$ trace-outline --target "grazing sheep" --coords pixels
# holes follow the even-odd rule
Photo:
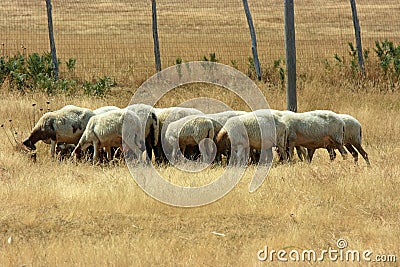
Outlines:
[[[199,146],[200,153],[202,154],[202,158],[203,162],[208,162],[212,159],[210,157],[212,154],[212,147],[200,141],[207,138],[210,139],[214,139],[214,128],[212,120],[204,116],[192,115],[193,116],[188,116],[173,122],[169,123],[167,128],[165,132],[165,136],[162,141],[166,149],[167,155],[170,155],[170,159],[173,161],[177,160],[179,156],[179,151],[184,154],[187,146]]]
[[[344,124],[343,120],[334,112],[326,110],[316,110],[302,113],[286,112],[281,116],[288,129],[288,133],[287,146],[289,150],[289,158],[291,162],[293,158],[293,149],[297,146],[302,146],[308,149],[308,160],[311,162],[314,153],[316,149],[330,147],[339,149],[340,153],[344,156],[348,153],[343,149]]]
[[[54,157],[57,142],[58,143],[77,144],[89,120],[94,114],[92,110],[71,105],[68,105],[59,110],[45,113],[38,121],[34,127],[29,137],[24,140],[23,144],[34,151],[36,148],[35,144],[41,140],[45,141],[51,139],[51,156]]]
[[[301,146],[295,146],[297,154],[301,162],[305,160],[307,156],[307,149]],[[277,116],[281,118],[286,114],[290,114],[294,113],[294,112],[286,110],[281,111],[279,110],[270,109],[271,113],[275,116]],[[279,162],[284,162],[284,160],[283,156],[284,152],[278,149],[279,158]],[[285,154],[286,154],[285,158],[287,159],[290,152],[286,146],[286,150]]]
[[[193,108],[175,107],[171,107],[167,108],[156,108],[154,109],[158,118],[159,122],[159,128],[158,135],[159,133],[158,139],[159,141],[157,145],[154,150],[155,158],[157,164],[165,163],[167,162],[167,158],[164,152],[163,145],[161,141],[165,136],[165,132],[169,124],[170,123],[191,115],[203,115],[204,113],[199,110]]]
[[[251,149],[261,150],[260,163],[265,164],[272,161],[273,154],[272,153],[272,147],[276,144],[275,135],[276,137],[274,121],[271,115],[269,117],[264,114],[260,115],[255,112],[252,112],[247,114],[230,118],[225,124],[218,134],[216,139],[217,143],[217,147],[231,147],[231,156],[233,165],[240,165],[247,164],[248,157]]]
[[[90,119],[84,132],[72,154],[73,157],[81,149],[86,149],[92,144],[94,148],[94,152],[93,161],[96,162],[99,155],[99,149],[105,148],[107,155],[107,159],[111,160],[112,157],[111,152],[111,147],[120,147],[123,145],[131,149],[136,157],[140,160],[141,158],[140,151],[144,151],[145,147],[143,139],[141,138],[142,134],[141,123],[137,115],[130,111],[121,109],[119,110],[113,110],[94,116]]]
[[[231,111],[218,112],[220,113],[207,114],[207,117],[211,119],[213,122],[214,127],[214,131],[216,134],[221,130],[223,126],[226,122],[230,118],[246,114],[248,113],[244,111],[239,111],[229,110]],[[221,163],[222,161],[222,155],[225,155],[228,159],[229,160],[230,151],[230,147],[231,146],[227,147],[222,146],[222,142],[218,148],[217,146],[217,152],[215,160],[216,163]],[[216,136],[218,135],[215,135],[214,140],[215,144],[216,142]]]
[[[344,121],[345,125],[344,133],[344,137],[343,141],[344,145],[347,149],[352,155],[356,164],[358,163],[358,154],[356,150],[360,153],[368,165],[370,165],[369,158],[368,160],[368,155],[362,147],[361,142],[362,144],[362,127],[359,121],[355,118],[347,114],[338,114],[339,117]],[[331,160],[333,160],[337,156],[332,147],[328,147],[327,149],[330,155],[332,155]]]
[[[144,104],[134,104],[129,106],[125,108],[133,112],[140,118],[142,126],[144,126],[144,133],[146,145],[147,161],[148,163],[152,157],[152,153],[157,145],[159,140],[159,121],[155,110],[152,106]]]

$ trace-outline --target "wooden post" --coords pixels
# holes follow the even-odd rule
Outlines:
[[[155,61],[156,67],[156,71],[159,72],[161,71],[161,66],[160,53],[158,36],[157,23],[156,4],[156,0],[152,0],[152,27],[153,31],[154,49]]]
[[[252,43],[252,51],[254,63],[254,65],[258,79],[259,80],[261,80],[261,69],[258,56],[257,47],[256,35],[253,23],[252,18],[248,4],[247,0],[243,0],[243,3],[247,20],[248,22],[250,32]]]
[[[357,13],[356,4],[355,0],[350,0],[350,1],[352,12],[353,23],[355,32],[356,43],[358,55],[358,62],[363,75],[365,75],[365,71],[362,46],[361,40],[361,36],[360,31],[361,33],[359,22]]]
[[[296,83],[296,56],[295,35],[294,12],[294,7],[293,0],[284,0],[284,10],[285,32],[285,42],[286,58],[287,80],[286,84],[287,98],[287,109],[292,111],[297,112],[297,106]]]
[[[48,21],[48,26],[49,36],[51,55],[54,68],[54,77],[57,81],[58,80],[58,76],[59,70],[58,62],[56,54],[56,48],[54,38],[53,28],[52,17],[52,9],[51,0],[46,0],[46,4]]]

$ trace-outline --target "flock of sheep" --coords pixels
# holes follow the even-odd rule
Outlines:
[[[46,113],[38,120],[29,137],[24,140],[23,144],[30,149],[36,150],[35,144],[40,140],[51,145],[51,156],[55,156],[57,146],[70,146],[73,150],[70,156],[77,157],[93,145],[93,162],[97,161],[101,152],[105,152],[107,160],[112,160],[112,149],[119,148],[123,154],[131,157],[139,162],[143,160],[143,152],[146,151],[145,156],[147,163],[154,159],[159,164],[190,159],[210,163],[221,163],[225,155],[227,163],[234,165],[245,165],[252,161],[264,164],[272,161],[274,147],[281,162],[293,161],[295,148],[300,159],[311,161],[315,150],[319,148],[326,148],[332,161],[336,158],[335,148],[346,158],[347,153],[344,147],[351,153],[356,164],[358,160],[358,151],[369,165],[368,155],[361,146],[362,134],[361,125],[358,120],[348,114],[339,114],[326,110],[318,110],[300,113],[267,109],[250,112],[238,111],[228,111],[206,115],[198,109],[180,107],[156,108],[143,104],[134,104],[122,109],[114,106],[106,106],[94,110],[68,105],[58,110]]]

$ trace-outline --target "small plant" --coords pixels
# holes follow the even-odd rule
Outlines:
[[[176,57],[175,64],[176,65],[182,64],[183,61],[182,58],[178,57],[177,59]]]
[[[256,79],[257,75],[256,73],[254,60],[253,57],[248,57],[248,77],[252,79]]]
[[[375,43],[376,49],[375,47],[376,56],[377,54],[379,60],[379,64],[384,73],[385,76],[387,76],[389,72],[394,78],[398,78],[400,73],[400,45],[396,47],[393,43],[387,40],[386,40],[382,42],[380,42],[376,41]]]
[[[83,85],[85,95],[92,96],[103,97],[111,91],[111,87],[113,84],[110,77],[106,76],[102,77],[99,77],[97,82],[92,83],[87,81],[85,81]]]
[[[231,64],[233,68],[238,69],[239,69],[238,64],[239,63],[235,60],[231,60]]]
[[[207,56],[203,56],[203,61],[218,62],[218,58],[217,60],[216,55],[215,53],[210,53],[209,56],[210,58],[205,57]]]
[[[66,66],[68,70],[69,73],[72,74],[73,74],[75,70],[76,60],[75,58],[69,58],[67,62],[66,60]]]
[[[284,65],[284,61],[281,57],[274,61],[274,69],[277,71],[280,83],[282,87],[282,89],[285,85],[285,72]]]
[[[178,75],[181,80],[182,76],[182,71],[181,67],[182,67],[181,65],[183,61],[182,58],[178,57],[177,59],[176,57],[175,64],[176,66],[177,64],[176,70],[177,68]]]

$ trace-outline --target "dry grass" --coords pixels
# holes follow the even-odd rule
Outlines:
[[[299,81],[298,96],[299,110],[328,109],[356,116],[364,126],[364,145],[373,166],[369,169],[361,158],[358,166],[339,158],[331,163],[326,151],[318,150],[312,164],[275,165],[270,171],[266,181],[253,195],[247,192],[253,168],[249,170],[232,192],[217,202],[198,208],[176,208],[161,203],[146,195],[135,183],[124,164],[93,166],[88,163],[51,161],[48,145],[40,143],[35,164],[27,154],[9,144],[6,134],[10,137],[10,118],[19,140],[28,135],[33,119],[33,110],[38,118],[40,108],[56,109],[68,104],[94,108],[105,105],[127,106],[136,87],[153,73],[153,63],[150,26],[149,1],[120,1],[111,5],[104,1],[91,2],[81,9],[81,1],[54,2],[55,17],[65,22],[69,26],[54,25],[60,33],[58,44],[59,57],[78,57],[77,74],[85,78],[106,74],[116,77],[123,88],[115,88],[107,99],[96,99],[79,96],[48,96],[37,93],[22,95],[2,88],[0,94],[0,122],[5,130],[0,130],[0,266],[120,266],[181,265],[234,266],[265,265],[258,262],[256,253],[266,245],[271,249],[291,248],[320,250],[335,247],[339,238],[346,238],[350,249],[371,249],[375,254],[400,254],[400,197],[398,193],[400,186],[400,119],[400,93],[379,93],[371,87],[362,92],[343,82],[325,83],[323,71],[305,72],[308,78]],[[162,40],[162,49],[164,66],[172,64],[173,58],[195,59],[214,51],[224,64],[239,56],[245,60],[250,53],[248,33],[241,4],[221,1],[199,13],[200,2],[186,1],[179,10],[174,3],[159,1],[160,33],[171,33]],[[298,21],[305,22],[298,27],[298,58],[318,61],[339,52],[352,37],[350,13],[341,1],[330,1],[326,8],[314,8],[311,1],[300,1],[296,9]],[[40,8],[31,1],[25,1],[23,10],[13,1],[1,1],[0,12],[7,39],[5,54],[20,52],[19,43],[26,44],[28,52],[48,50],[43,1]],[[262,33],[258,35],[261,55],[269,59],[283,55],[280,33],[283,29],[281,1],[274,1],[260,12],[254,9],[254,18]],[[373,10],[368,18],[360,16],[365,39],[372,41],[378,34],[395,41],[397,30],[388,26],[378,33],[378,25],[383,16],[389,21],[398,21],[398,0],[377,4],[371,0],[358,3],[360,10]],[[181,88],[161,99],[158,106],[172,106],[194,98],[204,96],[219,99],[234,109],[247,109],[242,101],[220,88],[195,85]],[[216,177],[222,172],[222,168],[208,169],[202,173],[188,176],[172,168],[160,168],[159,172],[172,181],[195,186]],[[263,83],[258,83],[272,108],[285,109],[285,95],[280,89]],[[4,11],[24,10],[22,16],[7,17]],[[316,27],[318,11],[327,16],[324,23]],[[322,41],[330,45],[310,49],[307,44]],[[104,12],[111,9],[119,9],[113,17]],[[324,265],[344,265],[326,261]],[[227,31],[218,31],[222,23]],[[75,14],[75,20],[68,16],[68,12]],[[381,14],[389,8],[394,12]],[[188,32],[178,35],[183,28]],[[213,231],[224,234],[218,237]],[[245,61],[240,68],[245,71]],[[263,3],[254,1],[258,7]]]
[[[329,247],[336,248],[335,243],[338,238],[346,238],[351,249],[370,249],[375,253],[399,254],[400,231],[398,225],[400,210],[398,193],[400,169],[399,164],[400,156],[399,137],[400,123],[398,119],[400,98],[399,94],[351,93],[342,89],[326,87],[314,82],[299,92],[299,101],[301,110],[324,108],[351,114],[358,118],[364,126],[364,143],[373,166],[369,169],[361,158],[359,166],[354,166],[351,160],[344,161],[340,158],[330,164],[326,150],[317,151],[313,164],[300,163],[273,167],[263,185],[257,192],[250,194],[247,190],[253,167],[249,170],[234,190],[221,200],[203,207],[186,209],[172,207],[158,202],[145,194],[135,183],[124,164],[109,166],[94,166],[90,164],[52,161],[49,156],[49,147],[42,143],[38,147],[36,164],[26,155],[12,149],[5,136],[5,132],[1,132],[0,157],[0,261],[1,265],[85,265],[145,265],[230,265],[257,265],[257,251],[267,245],[272,249],[291,248],[323,250]],[[8,126],[8,118],[12,118],[17,132],[26,136],[28,130],[27,115],[33,111],[31,105],[34,100],[40,108],[49,98],[38,94],[21,96],[3,92],[0,105],[1,120]],[[173,182],[193,186],[217,177],[223,170],[222,168],[209,169],[196,175],[185,174],[172,168],[162,168],[158,171]],[[59,96],[52,99],[50,105],[52,109],[70,103],[93,108],[108,104],[125,105],[129,98],[91,99],[83,97],[76,99]],[[273,108],[284,108],[284,95],[281,91],[268,89],[264,84],[259,84]],[[179,101],[183,94],[179,91],[175,96],[171,94],[167,98]],[[190,98],[199,89],[186,89]],[[226,236],[214,235],[213,230]]]

